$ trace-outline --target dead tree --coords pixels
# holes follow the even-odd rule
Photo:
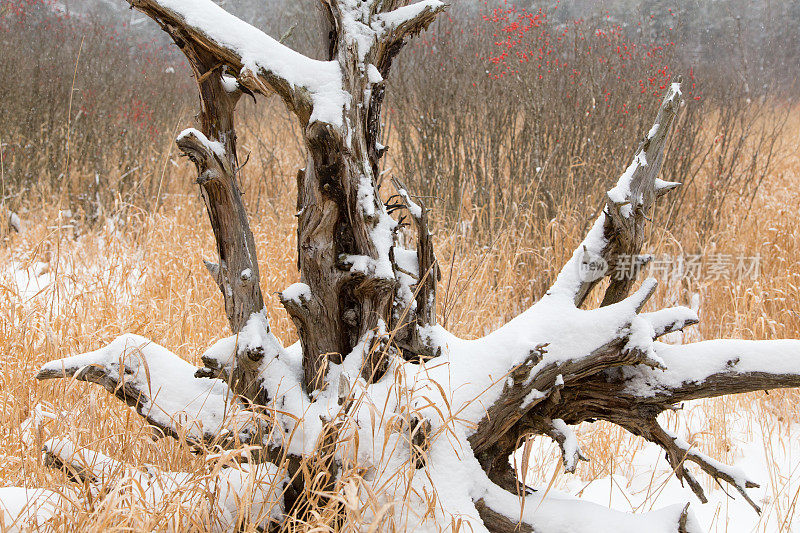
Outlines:
[[[356,461],[363,478],[388,504],[400,501],[387,477],[403,464],[413,465],[407,483],[413,494],[436,494],[432,513],[419,498],[407,497],[387,515],[367,518],[392,521],[396,527],[445,527],[457,519],[469,522],[473,530],[547,532],[571,523],[572,531],[593,530],[592,521],[613,522],[618,531],[693,530],[696,526],[686,506],[640,515],[617,513],[590,504],[526,495],[508,457],[531,435],[548,435],[561,446],[567,471],[584,457],[569,427],[584,421],[607,420],[663,447],[675,473],[704,501],[703,491],[686,464],[693,463],[716,479],[733,485],[754,507],[746,491],[755,484],[736,471],[702,455],[659,425],[656,415],[686,400],[800,385],[800,341],[710,341],[684,345],[662,344],[657,338],[699,322],[693,310],[681,307],[642,312],[657,283],[646,279],[636,288],[638,269],[608,283],[600,308],[581,309],[587,295],[625,258],[640,258],[647,220],[658,197],[680,185],[658,179],[667,140],[681,102],[680,80],[670,84],[652,127],[639,144],[631,164],[608,194],[603,212],[548,291],[534,306],[480,340],[460,340],[436,324],[436,286],[439,275],[425,207],[397,181],[397,194],[385,205],[377,189],[381,156],[381,107],[393,60],[410,37],[427,27],[446,6],[438,0],[425,0],[407,5],[401,0],[321,0],[329,23],[329,59],[323,62],[298,54],[207,0],[127,0],[161,26],[186,55],[198,83],[200,102],[199,128],[183,131],[176,144],[195,164],[220,258],[206,265],[222,293],[233,336],[220,340],[203,355],[205,368],[194,367],[142,337],[126,335],[97,351],[47,363],[37,378],[70,377],[99,384],[130,405],[166,435],[185,439],[195,446],[251,444],[266,451],[252,458],[289,477],[274,524],[289,528],[313,503],[307,495],[335,491],[342,465]],[[254,241],[240,194],[234,113],[240,95],[278,95],[299,120],[307,153],[306,166],[297,174],[298,258],[301,281],[281,291],[280,299],[296,326],[299,343],[285,348],[272,333],[265,314]],[[417,229],[416,250],[401,247],[395,211],[407,212]],[[58,445],[47,450],[53,464],[75,464]],[[342,450],[348,433],[362,443],[356,459]],[[592,265],[608,266],[597,275]]]

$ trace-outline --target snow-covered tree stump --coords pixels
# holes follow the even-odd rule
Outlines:
[[[197,165],[199,184],[217,242],[219,262],[206,264],[221,291],[233,335],[216,343],[201,357],[206,367],[198,369],[144,338],[127,335],[96,351],[48,363],[39,371],[38,378],[72,377],[102,385],[166,434],[199,446],[248,444],[265,450],[252,456],[275,485],[261,492],[281,500],[270,517],[285,528],[309,521],[316,506],[341,505],[330,497],[340,490],[366,506],[354,528],[391,523],[398,528],[438,530],[460,522],[475,531],[698,531],[687,505],[635,516],[573,500],[527,492],[508,458],[530,435],[547,435],[560,445],[567,471],[591,454],[581,450],[570,427],[583,421],[607,420],[663,447],[675,473],[704,501],[703,491],[686,466],[692,462],[717,480],[731,484],[757,509],[746,490],[756,485],[738,471],[701,454],[659,425],[657,415],[686,400],[757,390],[800,386],[800,341],[710,341],[673,347],[656,339],[699,322],[694,311],[681,307],[641,312],[657,285],[651,278],[636,286],[639,268],[609,280],[599,309],[581,309],[587,295],[626,258],[641,257],[645,226],[657,198],[680,185],[658,179],[667,140],[681,102],[680,79],[671,84],[629,167],[608,194],[605,209],[545,295],[532,307],[496,331],[475,341],[457,338],[436,323],[436,286],[439,274],[424,206],[398,180],[387,207],[376,189],[380,163],[381,104],[392,63],[408,38],[427,27],[446,6],[438,0],[425,0],[407,5],[399,0],[322,0],[329,24],[329,59],[323,62],[298,54],[207,0],[127,0],[132,6],[154,19],[185,53],[197,79],[201,100],[200,129],[187,129],[177,138],[178,147]],[[242,94],[279,95],[300,122],[307,152],[306,166],[298,174],[298,262],[302,280],[280,292],[280,299],[296,327],[300,342],[285,348],[272,333],[264,311],[255,246],[240,192],[234,116],[237,99]],[[102,475],[65,454],[67,446],[50,444],[46,451],[51,463],[84,478]],[[417,250],[402,248],[393,212],[408,212],[417,229]],[[350,485],[345,472],[357,472],[360,485]],[[330,520],[340,521],[349,516],[343,511]]]

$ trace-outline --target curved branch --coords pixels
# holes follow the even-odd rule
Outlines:
[[[233,399],[233,395],[225,383],[217,379],[195,378],[197,368],[166,349],[141,336],[129,334],[118,337],[108,345],[95,351],[49,362],[40,369],[35,378],[41,380],[69,377],[101,385],[109,392],[133,408],[153,426],[159,429],[163,435],[184,439],[193,445],[237,439],[248,442],[263,434],[261,422],[255,413],[243,410]]]
[[[342,88],[340,67],[336,62],[314,60],[289,48],[247,23],[230,14],[210,0],[125,0],[132,6],[157,21],[182,50],[188,45],[202,50],[237,73],[238,82],[251,91],[267,95],[276,92],[299,118],[304,126],[314,119],[340,126],[346,97]]]
[[[417,2],[381,13],[376,16],[372,24],[378,35],[378,46],[375,63],[384,78],[388,76],[393,59],[397,55],[407,39],[425,30],[436,18],[442,12],[449,6],[440,0],[422,0]]]

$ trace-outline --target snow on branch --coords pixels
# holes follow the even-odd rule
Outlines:
[[[554,419],[550,421],[550,428],[547,435],[556,441],[561,449],[565,471],[574,474],[579,460],[586,461],[590,460],[582,453],[574,431],[561,419]]]
[[[45,464],[52,468],[63,470],[68,475],[72,481],[102,486],[111,483],[113,479],[123,476],[130,477],[136,477],[147,472],[149,465],[134,467],[116,460],[100,452],[78,446],[68,438],[54,438],[49,440],[43,445],[42,452]]]
[[[477,454],[485,451],[506,434],[532,409],[541,410],[540,404],[560,405],[560,388],[611,368],[635,365],[650,368],[660,368],[665,365],[652,346],[654,330],[638,313],[655,289],[655,280],[647,280],[640,289],[623,301],[599,309],[585,310],[576,308],[573,302],[556,296],[546,296],[529,309],[495,332],[473,342],[444,338],[439,342],[448,365],[441,376],[435,366],[426,373],[443,384],[451,381],[450,373],[462,376],[464,381],[448,400],[456,409],[464,406],[460,416],[475,423],[468,440]],[[546,433],[535,424],[526,429]]]
[[[388,74],[393,59],[401,49],[406,39],[415,35],[427,28],[439,13],[447,9],[447,4],[439,0],[424,0],[399,7],[400,0],[323,0],[333,27],[335,37],[331,55],[333,58],[336,50],[347,49],[346,55],[357,60],[360,69],[367,73],[369,65],[378,70],[369,76],[372,83],[381,83]],[[339,38],[343,39],[341,43],[336,42]]]
[[[393,326],[401,328],[394,339],[402,347],[416,354],[435,355],[430,346],[421,338],[420,328],[436,325],[436,289],[441,276],[428,223],[428,210],[421,200],[417,203],[411,197],[406,188],[397,178],[393,176],[392,180],[397,192],[397,196],[390,198],[389,208],[394,209],[403,206],[412,218],[417,229],[417,247],[416,252],[405,250],[397,246],[393,247],[392,259],[400,285],[393,312]],[[391,204],[394,198],[399,198],[399,203]]]
[[[682,481],[686,481],[701,501],[706,501],[700,484],[685,467],[685,462],[693,462],[715,479],[733,485],[758,512],[758,507],[745,491],[756,486],[739,471],[702,454],[674,435],[663,429],[656,420],[657,415],[685,401],[731,394],[800,386],[800,340],[753,341],[735,340],[714,340],[683,345],[668,345],[654,341],[653,350],[662,362],[662,368],[653,368],[642,365],[623,366],[575,381],[568,380],[562,392],[562,402],[557,405],[546,405],[526,415],[515,427],[512,436],[535,429],[540,433],[547,433],[547,427],[536,423],[544,417],[562,417],[569,425],[588,420],[606,420],[661,446],[665,451],[676,476]]]
[[[245,463],[211,469],[210,473],[202,472],[177,472],[164,470],[154,465],[147,464],[134,466],[121,462],[95,450],[79,446],[68,438],[55,438],[46,442],[43,449],[45,463],[52,468],[63,470],[71,479],[88,487],[94,497],[103,496],[111,492],[123,493],[127,497],[148,505],[159,504],[173,496],[189,507],[202,507],[214,502],[210,512],[220,531],[232,531],[237,524],[250,523],[262,528],[279,523],[284,513],[282,493],[286,482],[286,472],[270,462],[263,462],[256,465]]]
[[[377,57],[376,64],[385,77],[393,58],[398,52],[407,38],[414,36],[424,30],[435,20],[436,16],[447,8],[447,4],[439,0],[424,0],[378,14],[372,24],[377,34],[380,45]]]
[[[230,160],[226,155],[225,147],[221,142],[208,139],[205,134],[194,128],[187,128],[176,137],[176,144],[183,153],[202,170],[196,181],[201,184],[214,179],[218,180],[227,175],[234,175],[235,169],[231,168]]]
[[[620,301],[627,295],[636,279],[641,264],[618,270],[619,261],[644,261],[639,255],[644,238],[644,225],[657,197],[678,186],[676,182],[665,182],[658,179],[671,126],[676,116],[681,102],[680,81],[680,77],[672,83],[660,106],[653,126],[639,145],[632,162],[619,179],[615,187],[608,191],[606,207],[572,257],[562,269],[548,294],[559,295],[572,299],[579,306],[597,282],[605,276],[623,273],[623,275],[614,275],[603,299],[603,305]]]
[[[625,369],[625,387],[622,393],[639,398],[652,398],[656,401],[664,399],[675,403],[694,399],[746,392],[800,386],[800,340],[775,340],[763,341],[741,340],[710,340],[690,344],[674,345],[655,342],[655,351],[665,364],[665,370],[655,370],[641,366]]]
[[[319,121],[342,126],[343,110],[349,98],[343,88],[341,70],[337,62],[314,60],[289,48],[247,23],[232,15],[210,0],[126,0],[134,7],[157,21],[173,38],[182,49],[187,43],[198,46],[238,73],[237,81],[248,90],[265,94],[274,92],[281,96],[290,108],[295,111],[304,123]]]
[[[194,377],[199,369],[158,344],[138,335],[127,334],[119,337],[102,349],[49,362],[40,369],[35,378],[41,380],[69,377],[98,384],[133,408],[151,424],[167,435],[197,443],[235,434],[246,440],[261,427],[254,414],[239,407],[225,382],[215,379]]]
[[[699,318],[694,310],[683,306],[663,309],[654,312],[646,313],[641,313],[640,317],[644,318],[653,328],[654,332],[654,339],[669,333],[682,330],[686,327],[699,323]]]
[[[389,38],[398,39],[417,33],[425,28],[434,20],[436,16],[447,8],[447,4],[439,0],[423,0],[379,14],[375,18],[373,25],[379,32],[379,37],[392,36]]]

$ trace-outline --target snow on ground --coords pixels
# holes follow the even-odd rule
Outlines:
[[[730,499],[723,488],[713,486],[705,475],[699,475],[710,501],[704,505],[673,476],[660,448],[607,425],[585,423],[577,431],[578,443],[592,462],[589,466],[581,465],[576,475],[563,474],[560,454],[547,437],[538,438],[534,447],[528,484],[543,493],[558,469],[551,490],[553,496],[564,493],[620,511],[641,513],[690,502],[695,516],[706,531],[738,533],[800,529],[800,519],[795,518],[794,507],[800,496],[800,425],[791,425],[757,399],[748,404],[739,399],[715,399],[689,403],[680,413],[666,415],[665,426],[716,459],[739,467],[763,486],[750,492],[756,502],[762,505],[764,512],[761,518],[740,498]],[[99,290],[121,302],[129,301],[141,287],[146,274],[142,271],[120,268],[120,252],[136,255],[136,250],[119,243],[112,229],[106,239],[68,241],[59,261],[26,262],[23,254],[12,251],[10,259],[0,266],[0,292],[12,302],[27,308],[44,304],[64,305],[75,297]],[[46,520],[53,508],[53,494],[44,489],[0,488],[4,525],[19,517]],[[693,331],[667,336],[671,342],[698,340]],[[297,285],[284,291],[284,296],[301,297],[304,287]],[[58,416],[50,407],[45,411],[34,413],[42,419]],[[19,503],[31,496],[37,504],[25,510]],[[296,357],[291,350],[287,350],[287,358]],[[597,442],[605,443],[605,449],[596,446]],[[40,422],[31,418],[32,428]],[[114,253],[104,253],[113,247]]]
[[[800,492],[800,424],[789,424],[763,409],[758,401],[752,402],[749,409],[736,409],[734,403],[723,399],[689,402],[676,414],[662,415],[660,421],[683,438],[693,435],[699,450],[705,451],[703,443],[710,445],[721,436],[714,433],[722,431],[724,440],[732,450],[723,455],[712,445],[711,456],[741,469],[762,487],[748,490],[752,498],[764,508],[761,517],[731,488],[715,486],[708,477],[693,466],[689,467],[703,484],[709,502],[702,505],[688,486],[681,486],[668,464],[660,447],[619,430],[604,438],[597,439],[598,433],[608,432],[608,425],[582,424],[577,433],[584,452],[596,464],[580,468],[577,475],[561,474],[561,457],[557,447],[545,437],[538,438],[532,453],[532,464],[527,484],[542,491],[547,489],[556,467],[558,478],[552,489],[624,512],[645,512],[687,502],[704,531],[738,533],[800,530],[800,517],[794,511]],[[605,454],[598,456],[586,443],[599,440],[611,445],[613,461]],[[601,468],[601,473],[595,477],[586,470]],[[736,494],[736,499],[729,498],[725,493]]]
[[[60,496],[55,492],[49,490],[38,488],[10,487],[0,487],[0,529],[10,532],[27,531],[32,527],[37,528],[43,526],[55,513],[59,506]]]
[[[127,305],[138,292],[144,280],[145,273],[139,267],[120,264],[119,250],[132,255],[129,259],[134,259],[139,252],[125,245],[123,236],[109,222],[99,238],[81,237],[75,240],[62,241],[63,249],[50,253],[49,261],[31,260],[18,250],[38,248],[22,244],[11,250],[10,255],[0,262],[0,291],[9,302],[29,307],[40,305],[52,305],[56,307],[66,304],[76,298],[96,295],[111,296],[119,306]]]

